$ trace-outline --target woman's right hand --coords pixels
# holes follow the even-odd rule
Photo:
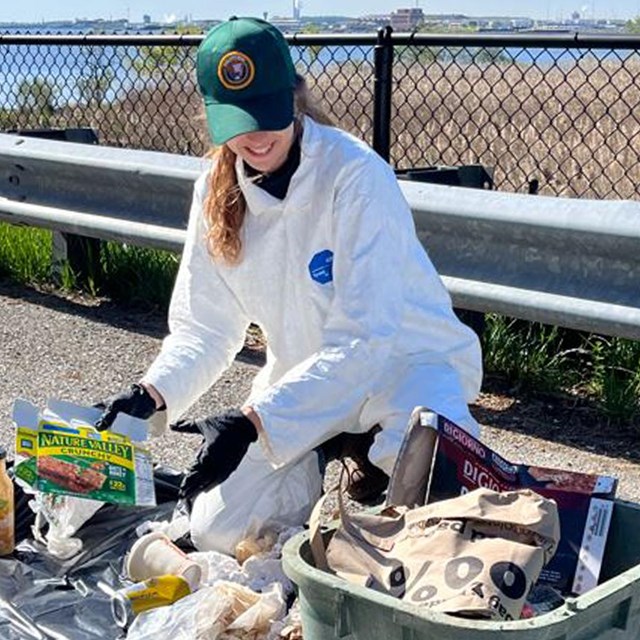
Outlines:
[[[120,412],[124,413],[137,418],[147,419],[154,415],[160,407],[157,398],[155,398],[146,386],[139,384],[132,384],[128,389],[106,400],[105,402],[97,405],[104,409],[102,415],[95,424],[96,430],[101,431],[108,429],[113,423]]]

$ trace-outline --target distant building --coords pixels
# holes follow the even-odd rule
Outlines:
[[[275,16],[268,21],[284,33],[292,33],[300,31],[302,27],[301,21],[290,18]]]
[[[151,22],[151,16],[147,14],[146,13],[143,17],[143,22],[145,25],[149,25]]]
[[[513,29],[518,30],[525,30],[532,29],[535,23],[532,19],[528,18],[515,18],[511,20],[511,25]]]
[[[391,13],[391,25],[394,31],[401,32],[414,31],[424,19],[424,14],[421,8],[410,8],[406,9],[399,9]]]

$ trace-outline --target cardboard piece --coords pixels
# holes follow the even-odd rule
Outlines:
[[[28,490],[52,494],[67,495],[116,504],[142,506],[156,506],[151,454],[138,443],[146,439],[147,429],[146,422],[120,413],[111,430],[99,432],[92,426],[102,412],[98,409],[51,399],[43,411],[26,400],[19,399],[14,402],[13,419],[16,432],[15,475],[17,481]]]

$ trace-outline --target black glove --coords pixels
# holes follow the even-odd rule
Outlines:
[[[193,421],[181,421],[169,426],[173,431],[184,433],[199,433],[205,438],[192,466],[186,471],[179,489],[179,498],[191,503],[197,494],[226,480],[239,465],[252,442],[257,441],[258,436],[255,426],[248,417],[238,410],[231,410],[219,416],[213,416]]]
[[[156,402],[144,387],[138,384],[132,384],[130,388],[110,398],[101,405],[97,405],[104,409],[103,413],[95,424],[96,430],[101,431],[108,429],[113,423],[120,412],[124,413],[137,418],[147,419],[153,415],[156,411]]]

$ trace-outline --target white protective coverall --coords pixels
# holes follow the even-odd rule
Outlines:
[[[390,473],[413,407],[426,405],[477,435],[478,429],[466,406],[478,394],[481,378],[481,357],[477,336],[455,318],[448,294],[416,236],[412,215],[391,168],[368,146],[351,135],[304,118],[300,162],[283,201],[274,198],[247,178],[240,158],[235,167],[248,206],[242,232],[243,258],[236,267],[213,261],[207,250],[202,210],[206,187],[206,175],[197,180],[184,251],[169,311],[170,333],[143,380],[155,386],[165,399],[167,410],[156,415],[167,423],[175,420],[220,377],[240,350],[250,321],[260,326],[268,341],[266,364],[256,377],[247,403],[259,414],[265,431],[238,468],[223,484],[202,494],[195,500],[191,520],[191,536],[198,549],[232,552],[237,541],[275,520],[284,526],[303,524],[321,491],[322,480],[314,448],[341,431],[365,432],[377,423],[382,427],[369,454],[372,462]]]

